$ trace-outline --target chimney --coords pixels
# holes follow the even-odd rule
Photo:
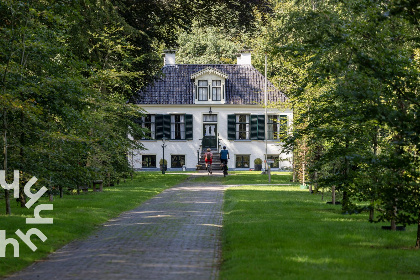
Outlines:
[[[237,55],[237,64],[240,65],[251,65],[251,51],[253,50],[247,49],[243,50],[242,49],[241,53]]]
[[[176,50],[164,50],[163,57],[164,55],[164,66],[171,65],[175,65],[175,56]]]

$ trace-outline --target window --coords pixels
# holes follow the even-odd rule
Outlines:
[[[203,122],[213,122],[213,123],[217,122],[217,115],[215,114],[204,114],[203,117]]]
[[[147,128],[149,131],[145,133],[145,137],[151,139],[155,139],[155,116],[153,115],[147,115],[141,118],[143,119],[142,126],[143,128]]]
[[[271,164],[271,168],[279,168],[279,155],[267,155],[267,159],[273,159],[274,161],[275,162]]]
[[[143,155],[142,158],[142,167],[145,168],[156,168],[156,155]]]
[[[133,138],[137,140],[140,139],[155,139],[155,115],[147,115],[142,117],[138,120],[134,122],[138,123],[143,128],[147,129],[149,131],[146,131],[142,134],[133,135]]]
[[[185,115],[171,115],[171,139],[177,140],[181,140],[185,139]]]
[[[249,139],[249,115],[245,115],[241,114],[242,115],[236,115],[236,139],[240,139],[241,140],[245,139]]]
[[[212,83],[212,100],[215,101],[221,101],[221,80],[213,80]]]
[[[285,115],[268,115],[267,126],[268,126],[267,131],[267,138],[271,140],[278,140],[285,136],[287,133],[287,116]]]
[[[201,101],[207,101],[208,99],[208,81],[206,80],[199,80],[198,83],[198,100]]]
[[[181,167],[185,165],[185,155],[171,155],[171,168],[183,168]]]
[[[255,115],[239,114],[235,115],[230,113],[228,116],[228,140],[264,140],[265,138],[265,115]]]
[[[236,168],[249,168],[250,159],[250,155],[236,155]]]
[[[155,135],[156,135],[155,139],[160,140],[164,138],[168,139],[177,140],[177,139],[182,140],[193,140],[193,116],[190,114],[176,114],[172,115],[166,114],[165,115],[161,114],[157,114],[155,118],[156,120],[156,131]]]

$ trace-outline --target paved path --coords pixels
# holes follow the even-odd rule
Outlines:
[[[205,184],[199,184],[188,181],[165,191],[133,210],[124,213],[119,217],[108,222],[92,236],[85,240],[72,242],[49,256],[47,260],[36,263],[8,279],[163,279],[217,279],[220,254],[219,240],[222,221],[222,207],[224,186]]]

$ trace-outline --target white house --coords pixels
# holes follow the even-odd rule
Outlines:
[[[268,108],[266,121],[264,104],[265,92],[264,88],[265,80],[264,76],[251,65],[251,55],[248,51],[241,54],[237,64],[205,65],[175,64],[175,51],[166,51],[162,76],[157,78],[155,82],[137,93],[135,102],[148,113],[139,122],[142,126],[151,130],[148,139],[140,139],[147,150],[135,151],[131,160],[135,170],[152,170],[159,167],[159,162],[164,156],[168,164],[168,170],[175,170],[184,166],[190,170],[195,170],[204,149],[211,148],[216,154],[225,145],[229,151],[230,157],[228,164],[229,170],[254,169],[254,159],[259,158],[264,160],[267,153],[267,158],[276,159],[273,168],[285,169],[291,167],[291,155],[281,154],[281,144],[278,139],[282,133],[287,133],[292,117],[292,111]],[[287,97],[267,81],[267,99],[269,103],[284,103]]]

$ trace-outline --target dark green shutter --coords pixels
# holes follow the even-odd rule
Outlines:
[[[265,115],[258,115],[258,140],[264,140],[265,138]]]
[[[171,115],[163,115],[163,137],[165,137],[167,139],[171,139]]]
[[[236,138],[236,116],[233,114],[229,114],[228,117],[228,140],[235,140]]]
[[[155,115],[155,137],[157,140],[161,140],[163,137],[163,116],[162,114],[159,114]]]
[[[258,116],[254,115],[251,115],[250,118],[250,139],[253,140],[257,140],[259,139],[258,122]]]
[[[186,129],[185,136],[186,140],[193,140],[193,115],[189,114],[186,114],[185,117],[185,131]]]

